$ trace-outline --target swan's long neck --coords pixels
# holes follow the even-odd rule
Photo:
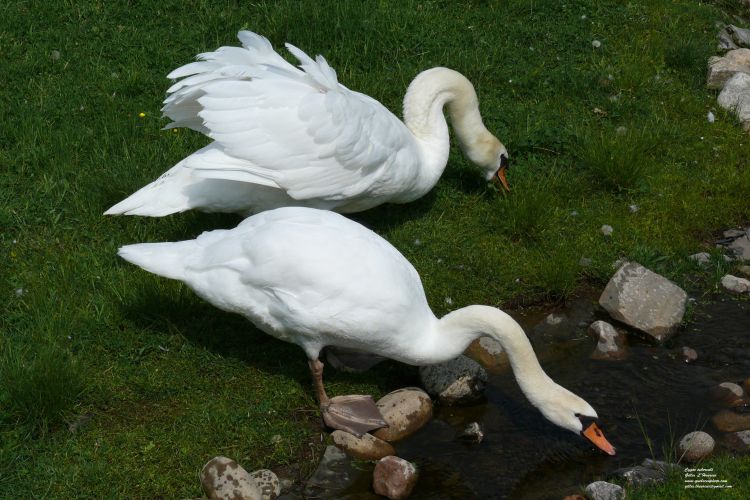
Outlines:
[[[449,149],[449,137],[447,124],[443,112],[443,107],[447,105],[447,109],[454,129],[463,149],[470,158],[474,158],[474,153],[486,138],[492,136],[483,124],[479,111],[477,95],[471,82],[458,72],[447,68],[437,67],[422,72],[410,84],[405,95],[403,107],[404,121],[421,146],[429,167],[441,174],[447,162]]]
[[[447,343],[456,348],[459,355],[474,339],[486,335],[498,341],[507,353],[515,377],[522,391],[534,406],[539,407],[549,401],[549,395],[563,388],[554,382],[542,369],[527,337],[520,325],[507,314],[494,307],[473,305],[451,312],[439,320],[434,336],[436,349],[445,349]]]

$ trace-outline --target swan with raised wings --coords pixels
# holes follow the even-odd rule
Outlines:
[[[214,142],[185,158],[153,182],[107,210],[105,214],[161,216],[193,209],[214,212],[236,212],[245,215],[284,206],[304,206],[346,213],[362,211],[384,203],[408,203],[426,194],[437,182],[447,163],[449,151],[449,133],[443,110],[445,106],[465,155],[491,180],[507,189],[508,152],[501,142],[485,128],[479,112],[477,95],[471,82],[458,72],[440,66],[420,73],[409,86],[403,102],[403,122],[376,100],[340,85],[335,72],[321,55],[314,60],[290,43],[285,46],[301,62],[298,69],[275,52],[267,38],[245,30],[238,33],[242,47],[224,47],[198,56],[199,60],[176,69],[167,77],[180,80],[169,88],[162,112],[173,121],[166,128],[185,127],[207,134]]]
[[[385,425],[371,397],[358,395],[329,398],[324,390],[319,352],[327,345],[366,351],[414,365],[426,365],[447,361],[460,355],[475,338],[488,336],[500,342],[508,354],[515,377],[528,400],[551,422],[583,436],[607,453],[614,454],[614,449],[606,440],[596,423],[597,414],[587,402],[554,382],[542,369],[523,330],[509,315],[493,307],[474,305],[451,312],[438,320],[428,305],[419,275],[406,258],[384,239],[359,224],[333,212],[300,207],[286,207],[250,216],[232,230],[217,230],[204,233],[196,239],[178,242],[136,244],[122,247],[118,253],[124,259],[158,275],[183,281],[201,297],[221,309],[243,315],[268,334],[299,345],[307,355],[315,389],[325,423],[329,426],[359,435]]]

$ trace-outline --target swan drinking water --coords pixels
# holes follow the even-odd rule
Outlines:
[[[595,410],[584,400],[556,383],[543,371],[523,330],[509,315],[493,307],[473,305],[452,312],[439,319],[430,310],[418,273],[402,254],[382,238],[359,224],[333,212],[300,207],[287,207],[261,213],[248,218],[233,229],[206,232],[193,240],[171,243],[149,243],[124,246],[118,252],[122,258],[158,275],[183,281],[201,297],[221,309],[243,315],[268,334],[299,345],[307,355],[317,397],[326,424],[358,435],[386,425],[370,396],[351,396],[327,397],[322,380],[323,365],[318,358],[322,347],[333,346],[362,350],[414,365],[424,365],[444,362],[459,356],[473,340],[481,336],[488,336],[500,342],[507,353],[516,379],[526,397],[549,421],[584,437],[609,455],[616,453],[597,426]]]
[[[215,212],[237,212],[244,215],[284,206],[305,206],[347,213],[362,211],[384,203],[408,203],[426,194],[437,182],[447,164],[449,150],[449,133],[442,107],[446,107],[456,134],[465,154],[490,179],[509,190],[505,175],[508,164],[507,148],[485,128],[479,112],[477,95],[470,81],[457,72],[440,66],[420,73],[408,87],[403,104],[404,123],[376,100],[338,84],[336,73],[321,55],[314,60],[290,43],[285,46],[301,62],[298,69],[275,52],[267,38],[242,30],[238,35],[243,47],[225,47],[198,56],[199,61],[182,66],[167,76],[179,80],[168,89],[162,112],[173,121],[166,128],[185,127],[204,133],[215,141],[180,162],[154,181],[107,210],[105,214],[161,216],[193,209]]]

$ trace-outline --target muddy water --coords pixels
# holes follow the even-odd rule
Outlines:
[[[525,400],[510,372],[491,374],[485,401],[474,406],[459,408],[438,408],[434,420],[414,436],[396,445],[398,455],[417,464],[420,470],[420,480],[412,496],[416,499],[524,498],[535,499],[559,499],[591,481],[605,477],[617,468],[639,464],[645,458],[665,458],[665,449],[687,432],[700,429],[719,436],[708,421],[716,410],[707,396],[710,387],[724,381],[738,381],[750,377],[750,302],[717,298],[714,302],[696,306],[692,323],[664,346],[657,347],[630,335],[629,357],[622,361],[596,361],[589,358],[595,343],[585,335],[586,325],[596,319],[605,319],[595,308],[595,297],[586,297],[565,308],[553,312],[567,315],[568,320],[555,327],[537,326],[550,311],[526,311],[515,315],[529,333],[542,365],[553,379],[586,399],[597,411],[610,441],[617,449],[616,457],[608,457],[588,446],[578,437],[549,423]],[[479,422],[485,430],[485,440],[480,444],[467,444],[457,439],[458,433],[471,421]],[[369,470],[363,470],[356,487],[342,496],[349,498],[370,498]],[[690,346],[698,352],[698,360],[688,365],[675,353],[675,347]],[[645,435],[654,443],[650,451]]]

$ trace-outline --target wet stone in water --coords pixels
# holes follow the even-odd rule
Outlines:
[[[402,499],[408,497],[416,484],[418,476],[417,471],[413,464],[396,456],[389,456],[377,461],[373,475],[373,488],[377,494],[384,496],[390,499]]]
[[[731,408],[741,406],[745,403],[743,396],[744,396],[744,391],[739,385],[729,382],[725,382],[711,388],[710,392],[711,398],[725,408]]]
[[[592,500],[620,500],[625,498],[625,492],[621,486],[611,483],[603,481],[597,481],[588,485],[585,490],[588,497]]]
[[[588,333],[590,336],[598,341],[597,346],[590,356],[592,359],[605,360],[616,360],[623,359],[627,354],[624,341],[624,335],[620,334],[612,325],[604,321],[596,321],[589,326]]]
[[[697,352],[693,349],[686,346],[684,346],[678,349],[678,353],[681,357],[682,360],[686,363],[691,363],[697,360],[698,356]]]
[[[444,363],[421,367],[419,371],[421,380],[427,392],[438,397],[442,403],[447,405],[462,404],[473,402],[481,398],[487,382],[487,373],[478,363],[464,356],[460,356],[454,360]]]
[[[729,410],[722,410],[713,416],[711,420],[715,427],[721,431],[728,432],[735,432],[739,431],[750,430],[750,413],[739,413]]]
[[[486,369],[492,372],[496,372],[501,370],[509,365],[509,360],[500,343],[496,340],[485,336],[474,340],[466,350],[464,354],[482,365]]]
[[[464,441],[478,444],[482,442],[484,438],[484,433],[482,428],[479,423],[475,422],[471,422],[465,427],[459,436]]]

